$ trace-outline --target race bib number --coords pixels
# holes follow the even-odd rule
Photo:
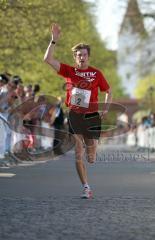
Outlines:
[[[91,92],[90,90],[87,90],[74,87],[72,90],[71,95],[71,104],[77,106],[87,108],[89,107]]]

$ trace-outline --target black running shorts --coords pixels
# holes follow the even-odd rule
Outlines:
[[[88,113],[87,114],[81,113],[77,113],[72,110],[70,110],[69,115],[69,129],[72,134],[81,134],[89,139],[99,139],[101,131],[101,120],[100,116],[98,112]]]

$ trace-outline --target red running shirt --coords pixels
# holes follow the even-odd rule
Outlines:
[[[64,64],[61,63],[60,67],[60,71],[57,73],[62,76],[66,79],[66,98],[65,102],[68,107],[76,112],[83,113],[95,112],[98,111],[98,87],[101,91],[105,92],[109,90],[109,86],[105,78],[101,72],[97,69],[89,66],[87,69],[83,70]]]

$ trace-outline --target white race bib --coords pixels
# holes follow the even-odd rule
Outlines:
[[[87,108],[89,107],[91,92],[90,90],[87,90],[74,87],[71,92],[71,104],[77,106]]]

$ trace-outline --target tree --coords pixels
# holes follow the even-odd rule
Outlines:
[[[146,78],[139,80],[139,81],[135,90],[135,94],[137,98],[141,98],[139,99],[145,98],[145,97],[150,95],[150,90],[149,92],[150,87],[151,87],[155,86],[155,75],[149,75],[151,76],[147,76]]]
[[[135,94],[137,98],[141,99],[142,108],[147,110],[149,109],[153,112],[155,112],[155,75],[150,75],[145,78],[141,80],[140,79],[137,85],[137,88],[135,90]]]
[[[50,40],[50,24],[53,22],[57,22],[61,25],[63,33],[57,47],[56,57],[62,61],[68,63],[72,63],[72,55],[70,50],[73,45],[81,41],[89,43],[92,47],[92,60],[91,64],[102,69],[104,71],[114,90],[114,95],[118,97],[123,94],[120,82],[116,72],[116,66],[115,53],[106,50],[98,34],[93,21],[93,17],[89,10],[89,4],[80,0],[54,0],[50,1],[46,0],[0,0],[0,27],[1,31],[0,46],[1,51],[0,60],[0,71],[6,71],[15,74],[20,75],[23,79],[25,83],[34,83],[38,82],[41,86],[43,92],[47,94],[64,95],[65,93],[62,87],[63,83],[62,79],[58,75],[48,69],[50,68],[43,63],[43,56],[48,44]]]

